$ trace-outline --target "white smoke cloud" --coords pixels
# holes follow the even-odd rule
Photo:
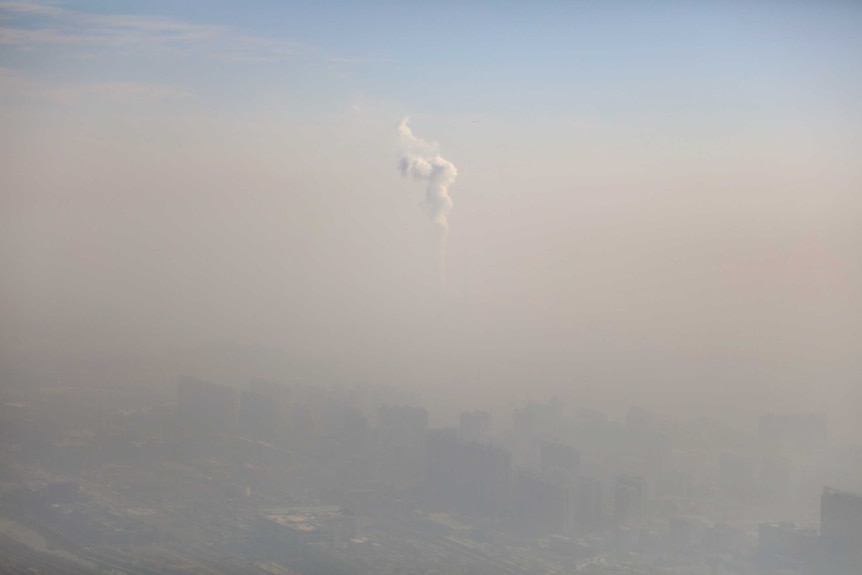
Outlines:
[[[449,188],[454,182],[457,175],[457,170],[455,166],[437,153],[436,145],[424,141],[416,137],[408,125],[409,119],[405,117],[398,126],[398,131],[401,147],[401,156],[398,165],[403,177],[411,177],[416,180],[426,182],[426,203],[430,211],[432,219],[441,229],[444,236],[448,229],[448,216],[453,206],[452,200],[449,194]]]

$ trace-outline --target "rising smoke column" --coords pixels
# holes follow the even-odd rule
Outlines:
[[[454,182],[457,175],[457,167],[437,153],[436,144],[426,142],[416,137],[408,125],[409,118],[405,118],[399,123],[398,130],[401,148],[401,156],[398,164],[402,177],[411,177],[415,180],[426,182],[426,203],[433,221],[440,228],[440,265],[441,281],[445,281],[445,248],[448,231],[448,215],[454,205],[449,194],[449,188]]]

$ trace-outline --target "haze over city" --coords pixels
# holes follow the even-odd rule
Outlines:
[[[253,380],[320,389],[383,386],[392,400],[362,405],[373,429],[378,408],[406,404],[427,410],[429,429],[456,426],[460,413],[485,409],[495,417],[496,445],[521,453],[501,429],[516,428],[513,410],[554,401],[599,411],[622,423],[634,407],[674,422],[712,416],[738,432],[762,433],[766,414],[816,414],[827,422],[831,449],[813,457],[806,478],[829,476],[835,489],[862,490],[862,464],[845,465],[838,445],[857,450],[862,438],[862,84],[862,6],[852,2],[458,3],[147,2],[124,0],[107,4],[84,1],[1,1],[0,13],[0,388],[7,404],[27,405],[48,386],[98,403],[115,385],[181,410],[177,385],[188,378],[245,392]],[[816,485],[808,503],[776,520],[808,518],[826,485]],[[608,483],[623,469],[604,462]]]

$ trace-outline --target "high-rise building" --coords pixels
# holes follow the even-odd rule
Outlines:
[[[826,557],[833,559],[838,564],[855,568],[862,573],[862,495],[825,487],[821,496],[821,538]]]
[[[359,450],[366,447],[369,433],[367,420],[363,412],[346,401],[340,400],[332,400],[326,403],[325,416],[325,429],[328,436],[355,450]]]
[[[280,434],[284,417],[284,413],[279,404],[270,397],[250,390],[243,390],[240,397],[240,408],[239,421],[241,433],[248,438],[260,441],[273,442],[281,439]]]
[[[424,408],[405,406],[385,406],[379,409],[377,430],[379,459],[379,467],[382,478],[400,487],[414,486],[421,483],[425,452],[425,443],[428,426],[428,413]]]
[[[614,511],[616,520],[618,524],[631,527],[641,527],[646,524],[647,516],[646,502],[647,498],[647,487],[645,479],[639,476],[623,475],[617,477],[614,492]]]
[[[726,451],[720,454],[718,460],[718,483],[725,492],[733,496],[743,498],[751,495],[754,489],[754,463],[751,458],[743,454]]]
[[[426,486],[428,495],[438,503],[456,508],[461,511],[486,516],[502,516],[507,509],[510,493],[510,482],[512,467],[511,453],[507,450],[488,444],[461,441],[448,430],[433,430],[429,435],[427,443],[427,463]]]
[[[558,400],[552,400],[547,403],[531,403],[525,406],[514,409],[513,414],[513,427],[514,435],[519,439],[529,439],[541,435],[560,423],[564,418],[564,411],[562,403]]]
[[[378,428],[381,442],[388,446],[403,446],[411,448],[420,448],[424,445],[425,437],[428,427],[428,412],[423,408],[407,406],[385,406],[380,408],[378,415]]]
[[[770,565],[778,565],[798,567],[815,562],[820,550],[820,546],[815,529],[801,528],[790,522],[782,522],[780,523],[764,523],[759,525],[758,534],[758,555],[760,559]]]
[[[541,474],[545,477],[572,482],[577,478],[580,462],[580,453],[574,447],[556,442],[552,441],[542,441],[540,444],[540,453],[539,458]]]
[[[602,484],[598,479],[591,477],[580,477],[577,482],[576,495],[576,502],[574,514],[574,521],[577,526],[589,530],[600,528],[603,524],[604,516],[603,493]]]
[[[564,531],[570,528],[573,515],[574,488],[571,483],[547,479],[525,470],[521,470],[515,474],[513,493],[514,518],[518,528],[529,533],[552,533]]]
[[[793,458],[785,454],[777,453],[773,451],[769,451],[760,458],[759,467],[759,486],[768,498],[780,500],[784,496],[788,494],[796,474],[796,465]]]
[[[492,418],[490,413],[483,411],[475,410],[460,413],[460,421],[459,434],[462,441],[484,443],[490,441],[492,432]]]
[[[828,420],[826,414],[820,413],[791,413],[787,414],[765,414],[761,416],[759,424],[760,435],[764,441],[771,445],[777,445],[795,448],[806,448],[819,447],[825,444],[829,440]]]

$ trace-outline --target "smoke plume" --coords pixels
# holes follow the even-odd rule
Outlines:
[[[438,154],[436,144],[423,141],[414,135],[408,124],[410,118],[405,118],[399,123],[398,130],[401,148],[401,155],[398,166],[402,176],[426,183],[425,200],[433,221],[439,228],[441,232],[440,254],[441,278],[443,278],[446,237],[448,232],[448,217],[453,205],[448,189],[454,182],[457,175],[456,166]]]

